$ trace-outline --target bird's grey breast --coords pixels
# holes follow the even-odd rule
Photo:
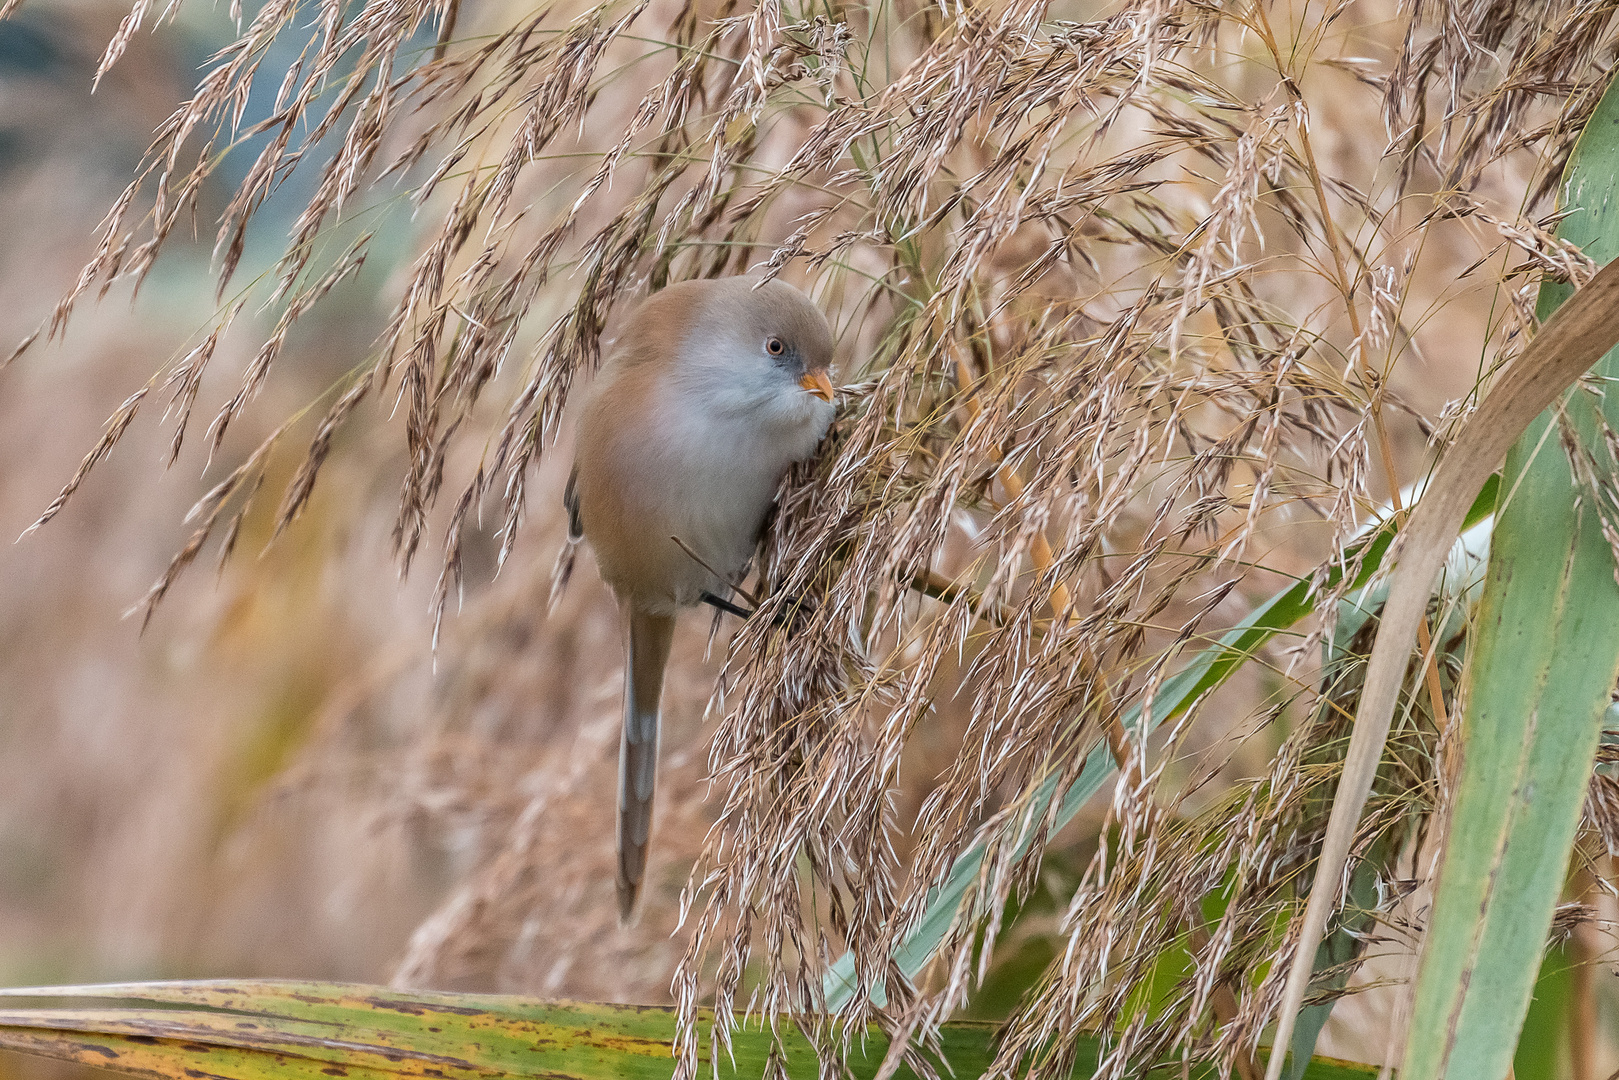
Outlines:
[[[795,461],[809,457],[825,430],[832,411],[805,408],[803,403],[826,404],[793,386],[790,394],[755,395],[747,402],[749,387],[734,385],[702,394],[671,394],[668,400],[673,414],[659,431],[666,444],[659,450],[675,466],[667,474],[691,478],[689,489],[681,492],[675,512],[687,534],[677,534],[722,573],[735,575],[750,558],[784,472]]]
[[[693,547],[720,572],[733,575],[748,561],[783,474],[792,461],[757,425],[726,416],[708,416],[699,424],[674,422],[663,427],[660,433],[664,443],[657,454],[674,466],[663,475],[682,477],[677,489],[668,492],[668,512],[682,540]]]

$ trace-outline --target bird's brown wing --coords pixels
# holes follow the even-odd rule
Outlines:
[[[563,502],[569,525],[567,538],[559,552],[553,567],[547,613],[554,612],[559,603],[571,577],[575,562],[577,548],[583,538],[583,526],[577,489],[578,469],[576,465],[570,474],[563,496]]]
[[[563,503],[569,522],[568,537],[569,543],[577,543],[584,538],[583,525],[580,509],[580,503],[577,487],[579,472],[576,464],[571,471],[563,495]]]
[[[661,691],[675,623],[674,616],[644,614],[625,606],[625,709],[621,744],[617,843],[618,861],[617,890],[621,923],[632,923],[645,872],[652,819],[658,757]]]

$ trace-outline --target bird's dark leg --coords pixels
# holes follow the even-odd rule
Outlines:
[[[750,619],[757,613],[756,609],[748,609],[724,599],[710,592],[705,591],[700,596],[700,602],[710,605],[720,611],[734,615],[744,620]],[[814,610],[813,602],[802,601],[785,610],[778,610],[772,619],[773,625],[780,627],[791,627],[792,620],[799,609]]]
[[[752,609],[744,608],[705,590],[700,595],[700,602],[707,604],[719,610],[736,616],[744,620],[751,618],[756,612]]]
[[[727,585],[730,589],[756,605],[761,601],[714,569],[676,535],[670,538],[691,558],[701,566]],[[707,604],[719,610],[736,616],[744,620],[750,619],[756,613],[756,609],[745,608],[706,590],[699,595],[699,602]],[[811,601],[802,601],[792,606],[792,610],[778,613],[772,618],[775,626],[788,626],[794,612],[800,608],[814,609]]]

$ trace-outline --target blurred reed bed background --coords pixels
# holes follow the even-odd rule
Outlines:
[[[435,985],[497,986],[602,998],[667,997],[672,910],[579,965],[569,955],[614,925],[599,907],[599,869],[608,866],[618,696],[616,614],[586,574],[558,616],[544,620],[553,528],[535,526],[519,562],[493,585],[494,552],[467,547],[473,594],[433,658],[430,572],[399,579],[390,534],[401,461],[358,431],[340,441],[308,510],[272,547],[273,503],[242,520],[239,558],[181,585],[143,635],[137,605],[186,540],[185,511],[214,484],[204,447],[187,447],[167,473],[168,435],[136,424],[57,522],[5,551],[4,724],[0,962],[6,984],[249,972],[387,981],[400,969]],[[137,165],[150,133],[189,90],[194,70],[231,28],[218,12],[134,43],[94,96],[88,90],[100,49],[123,13],[112,9],[36,10],[1,24],[14,58],[3,84],[8,119],[6,329],[19,341],[67,290],[94,249],[92,229]],[[126,289],[78,318],[66,343],[18,362],[4,373],[4,527],[19,537],[94,443],[103,418],[212,315],[207,243],[186,243],[158,267],[133,308]],[[383,256],[299,331],[260,407],[219,450],[218,461],[236,463],[369,351],[386,315],[376,295],[409,252],[409,222],[399,222]],[[683,792],[695,792],[705,672],[701,639],[671,690],[675,776],[686,744]],[[264,262],[296,210],[296,189],[272,204],[249,256]],[[263,326],[223,339],[219,365],[245,366]],[[497,863],[521,835],[525,855],[550,865]],[[269,483],[288,481],[297,459],[273,460]],[[673,849],[684,832],[677,807],[665,816]],[[222,185],[205,194],[217,212],[230,192]]]
[[[1549,236],[1552,182],[1619,41],[1608,4],[1144,4],[780,7],[374,2],[228,11],[186,6],[161,28],[120,26],[126,6],[31,4],[0,25],[0,338],[22,341],[82,289],[61,341],[41,340],[0,371],[0,536],[20,536],[70,487],[55,518],[0,554],[0,981],[10,984],[221,975],[293,975],[607,1000],[760,1003],[800,1010],[825,961],[852,944],[866,984],[975,829],[1016,815],[1044,774],[1074,769],[1131,698],[1274,591],[1333,557],[1391,499],[1387,471],[1413,484],[1488,373],[1518,342],[1539,275],[1581,269]],[[587,559],[548,615],[570,411],[621,306],[663,281],[765,264],[811,290],[837,321],[845,408],[821,462],[795,478],[760,571],[773,598],[813,596],[817,611],[789,642],[758,621],[686,619],[666,695],[664,774],[647,914],[627,931],[613,917],[611,859],[620,670],[615,611]],[[1152,744],[1134,785],[1055,836],[1040,867],[1005,858],[986,885],[1016,912],[975,996],[976,929],[966,928],[913,993],[890,982],[893,1013],[923,1027],[955,1010],[1015,1020],[1010,1064],[1152,989],[1165,1003],[1131,1034],[1118,1068],[1182,1037],[1235,1064],[1276,996],[1273,926],[1324,813],[1318,802],[1354,686],[1320,670],[1325,625],[1279,643]],[[1369,956],[1319,1050],[1381,1062],[1424,900],[1425,821],[1444,800],[1442,739],[1418,700],[1407,780],[1380,794],[1391,846]],[[1619,1065],[1609,859],[1593,829],[1553,995],[1567,995],[1541,1075],[1599,1076]],[[1227,878],[1242,914],[1218,940],[1186,942],[1184,911]],[[158,163],[109,232],[95,234],[159,128]],[[965,585],[938,602],[909,588],[927,573]],[[121,53],[89,93],[109,39]],[[192,98],[199,69],[228,73]]]

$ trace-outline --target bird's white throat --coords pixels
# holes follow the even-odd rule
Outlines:
[[[671,374],[670,404],[677,410],[747,443],[758,441],[766,445],[736,446],[737,450],[779,459],[770,466],[779,470],[791,463],[811,456],[829,427],[835,411],[834,405],[806,390],[786,371],[750,358],[744,364],[721,356],[705,362],[688,362]]]

